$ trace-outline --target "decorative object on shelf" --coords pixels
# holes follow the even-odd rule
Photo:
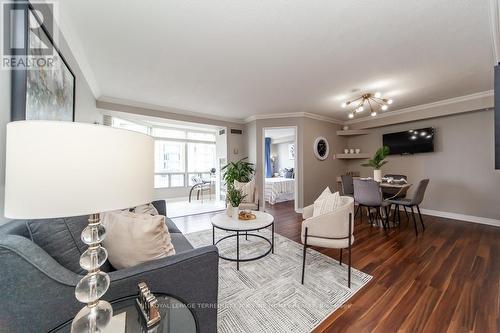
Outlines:
[[[345,125],[341,128],[345,131],[349,130],[349,126]]]
[[[357,153],[358,155],[361,151],[361,149],[357,148],[355,150],[356,155]]]
[[[21,59],[27,58],[35,60],[44,59],[51,62],[52,66],[35,66],[28,68],[18,68],[12,71],[12,104],[11,115],[13,121],[22,120],[44,120],[75,121],[75,76],[59,49],[54,42],[50,25],[45,25],[43,20],[52,17],[52,13],[46,12],[49,7],[39,6],[35,9],[30,3],[26,2],[17,6],[28,6],[22,9],[27,18],[21,22],[10,22],[14,23],[21,23],[12,25],[16,31],[12,31],[19,36],[26,36],[26,46],[22,49],[16,49]]]
[[[239,213],[239,220],[246,220],[244,221],[252,220],[256,219],[256,215],[252,213],[252,212],[248,210],[244,210]]]
[[[239,216],[239,206],[243,200],[246,196],[247,195],[242,195],[242,191],[241,190],[237,190],[234,186],[229,186],[228,189],[227,193],[228,197],[228,200],[232,207],[232,210],[231,215],[234,219],[238,220]]]
[[[366,93],[355,99],[348,101],[343,102],[341,106],[345,108],[349,106],[354,105],[355,109],[349,113],[349,119],[354,118],[355,113],[360,113],[368,109],[370,110],[370,115],[374,117],[377,115],[378,108],[383,111],[387,110],[389,105],[393,103],[393,100],[389,98],[383,98],[380,92],[374,93]]]
[[[320,160],[324,160],[328,157],[329,151],[329,144],[326,138],[322,137],[317,137],[314,142],[314,144],[313,148],[315,156]]]
[[[352,147],[350,150],[349,148],[349,153],[352,154],[354,154],[355,151]]]
[[[349,149],[347,147],[345,150],[344,148],[344,153],[347,154],[349,153]]]
[[[139,294],[136,300],[136,304],[140,312],[141,316],[145,323],[147,328],[150,329],[158,324],[161,320],[161,316],[158,307],[158,301],[156,297],[152,294],[145,282],[140,282],[138,285],[139,290]]]
[[[17,121],[7,124],[5,203],[5,217],[19,219],[35,219],[58,218],[72,216],[89,215],[88,225],[82,232],[81,239],[89,247],[80,257],[80,266],[88,272],[78,283],[75,290],[76,299],[87,305],[77,313],[72,323],[72,332],[100,332],[108,325],[113,313],[110,303],[101,299],[110,286],[110,277],[104,272],[100,271],[100,267],[106,262],[108,253],[100,244],[107,234],[100,220],[99,212],[123,209],[151,202],[153,197],[154,143],[151,137],[140,133],[97,125],[71,122],[39,121]],[[36,160],[36,168],[33,168],[32,160]]]
[[[385,146],[383,146],[378,149],[372,159],[368,160],[367,163],[360,164],[364,167],[369,167],[373,168],[374,172],[374,180],[378,182],[381,182],[382,178],[381,173],[381,167],[387,163],[389,162],[383,160],[388,156],[390,151],[389,147]]]

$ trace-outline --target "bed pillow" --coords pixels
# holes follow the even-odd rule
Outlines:
[[[315,217],[333,212],[337,209],[340,204],[340,197],[339,192],[334,192],[336,193],[325,194],[323,197],[323,193],[314,203],[313,210],[313,217]]]
[[[171,237],[165,222],[165,217],[161,215],[138,214],[126,211],[120,212],[111,212],[104,214],[103,223],[106,228],[106,237],[102,243],[108,252],[108,261],[117,269],[121,269],[131,267],[152,260],[163,258],[175,254],[175,250],[171,242]]]
[[[242,201],[244,203],[253,203],[254,201],[255,181],[253,178],[251,181],[246,183],[242,182],[234,181],[234,186],[236,190],[240,190],[242,193],[242,195],[246,195],[245,196]]]

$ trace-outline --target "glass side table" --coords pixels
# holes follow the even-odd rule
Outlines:
[[[113,317],[110,326],[114,324],[116,319],[120,317],[121,323],[118,327],[125,328],[124,333],[172,333],[176,332],[191,333],[198,333],[197,324],[193,314],[185,304],[173,297],[159,294],[154,294],[156,295],[161,316],[161,320],[159,324],[149,330],[144,325],[138,309],[135,303],[136,296],[132,296],[111,302],[113,309]],[[50,332],[65,333],[71,331],[71,321],[68,321]],[[113,333],[123,333],[114,330],[110,327]],[[104,333],[109,332],[106,329]]]

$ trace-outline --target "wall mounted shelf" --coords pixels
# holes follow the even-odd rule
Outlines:
[[[368,159],[370,158],[370,154],[366,153],[361,153],[355,154],[355,153],[353,154],[335,154],[335,159]]]
[[[367,130],[339,130],[335,133],[339,136],[348,136],[363,135],[368,134],[371,132]]]

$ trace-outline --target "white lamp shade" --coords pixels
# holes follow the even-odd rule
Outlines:
[[[17,121],[7,124],[6,157],[5,205],[5,216],[9,218],[23,219],[34,218],[49,218],[84,215],[131,207],[150,202],[153,196],[154,166],[154,141],[150,136],[130,131],[103,126],[79,123],[51,121]]]

